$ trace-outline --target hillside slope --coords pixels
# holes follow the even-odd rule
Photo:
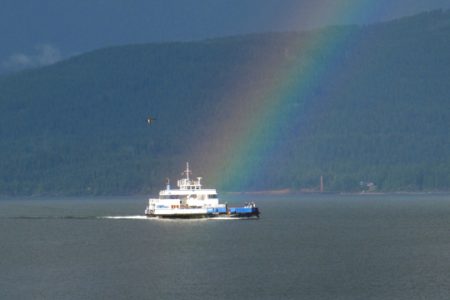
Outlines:
[[[103,49],[82,55],[57,64],[0,78],[0,135],[1,139],[0,194],[8,195],[27,194],[117,194],[146,193],[163,185],[165,177],[176,178],[185,161],[190,160],[196,174],[205,176],[206,184],[229,190],[249,190],[282,188],[317,189],[319,176],[324,176],[327,191],[352,191],[361,189],[360,182],[375,182],[379,190],[450,190],[450,40],[450,12],[437,11],[386,23],[361,27],[339,27],[300,33],[276,33],[234,37],[197,42],[133,45]],[[262,62],[279,61],[279,72],[290,69],[293,63],[306,64],[322,60],[327,54],[322,44],[307,41],[340,39],[346,37],[335,57],[333,76],[311,83],[310,91],[300,102],[287,103],[296,107],[279,127],[280,133],[267,142],[277,149],[269,157],[259,156],[259,170],[250,179],[236,172],[237,181],[222,182],[212,175],[207,163],[212,148],[197,146],[203,144],[213,144],[233,133],[238,127],[230,126],[230,132],[218,131],[223,122],[238,123],[236,103],[249,106],[247,95],[233,94],[236,82],[254,95],[264,94],[268,82],[277,80],[268,67],[254,73],[254,67]],[[158,119],[149,127],[146,121],[148,114]],[[298,85],[302,78],[289,78]]]

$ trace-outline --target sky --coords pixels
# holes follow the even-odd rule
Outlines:
[[[380,22],[435,9],[450,9],[450,0],[218,0],[0,0],[0,74],[29,67],[34,67],[53,63],[70,56],[109,46],[139,43],[198,40],[217,37],[253,33],[280,31],[300,31],[332,25],[351,24],[366,24]],[[364,5],[365,1],[375,8],[364,13],[356,14],[352,13],[352,7]],[[345,13],[335,14],[335,10],[341,10]]]

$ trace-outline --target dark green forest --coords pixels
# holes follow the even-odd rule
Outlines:
[[[166,177],[177,178],[186,161],[190,161],[195,176],[203,176],[205,185],[228,191],[245,191],[289,188],[295,190],[318,190],[320,176],[324,177],[325,191],[360,191],[367,188],[366,183],[373,182],[379,191],[449,191],[450,184],[450,12],[435,11],[380,24],[332,27],[306,32],[274,33],[248,35],[189,42],[130,45],[107,48],[83,54],[49,66],[0,77],[0,195],[119,195],[153,193],[163,186]],[[246,78],[240,84],[258,95],[273,78],[270,72],[251,72],[256,62],[277,60],[281,62],[280,67],[288,69],[293,64],[314,65],[329,56],[319,43],[308,42],[333,39],[343,41],[334,55],[334,69],[326,79],[315,82],[287,122],[280,125],[280,133],[272,143],[278,150],[269,158],[259,157],[261,175],[241,179],[238,187],[229,182],[208,181],[208,147],[201,154],[195,145],[220,140],[216,125],[228,119],[234,121],[232,103],[246,104],[246,97],[230,99],[235,78]],[[150,127],[146,120],[150,114],[157,119]],[[289,78],[295,84],[298,78]]]

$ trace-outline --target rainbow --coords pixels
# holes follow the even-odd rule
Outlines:
[[[307,38],[293,39],[283,46],[285,51],[269,60],[254,61],[252,73],[239,76],[233,82],[229,83],[229,93],[225,97],[235,99],[232,105],[232,115],[216,127],[216,139],[201,145],[203,153],[207,152],[206,170],[203,171],[208,180],[219,187],[240,190],[259,173],[264,172],[264,161],[269,160],[272,153],[277,150],[277,137],[285,126],[296,117],[292,112],[294,107],[301,107],[305,100],[310,97],[316,87],[325,85],[339,72],[343,72],[339,68],[340,59],[353,45],[348,33],[341,31],[336,34],[324,34],[317,30],[314,34],[305,33]],[[368,18],[371,13],[380,13],[380,9],[376,5],[376,1],[362,1],[339,2],[335,1],[330,7],[317,7],[316,12],[310,18],[324,18],[331,20],[349,19],[354,15],[364,15]],[[320,59],[312,59],[305,62],[298,58],[298,53],[307,49],[320,52]],[[248,85],[248,77],[253,81]],[[350,7],[347,3],[353,3]]]

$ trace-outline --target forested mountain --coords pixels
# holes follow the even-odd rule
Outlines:
[[[58,194],[62,195],[147,193],[161,187],[166,177],[176,178],[187,160],[191,161],[196,175],[204,175],[208,187],[217,185],[224,190],[317,189],[320,175],[324,177],[325,189],[329,191],[354,191],[362,189],[360,182],[374,182],[381,191],[407,190],[412,191],[450,190],[450,12],[435,11],[382,24],[327,28],[310,32],[257,34],[193,42],[132,45],[102,49],[49,66],[0,77],[0,195]],[[279,128],[280,134],[268,137],[276,149],[268,158],[260,157],[260,172],[250,178],[242,177],[238,186],[212,178],[208,180],[210,150],[197,145],[214,143],[232,133],[219,131],[219,124],[226,122],[244,122],[236,117],[238,103],[244,107],[249,100],[247,94],[232,93],[234,87],[251,90],[253,95],[265,94],[268,82],[276,81],[276,75],[267,67],[255,73],[254,68],[277,60],[278,74],[289,71],[294,66],[333,66],[334,70],[320,80],[311,81],[308,93],[288,104],[294,107]],[[318,41],[334,41],[335,50]],[[146,120],[149,114],[157,119],[150,127]],[[298,85],[302,78],[285,78]]]

